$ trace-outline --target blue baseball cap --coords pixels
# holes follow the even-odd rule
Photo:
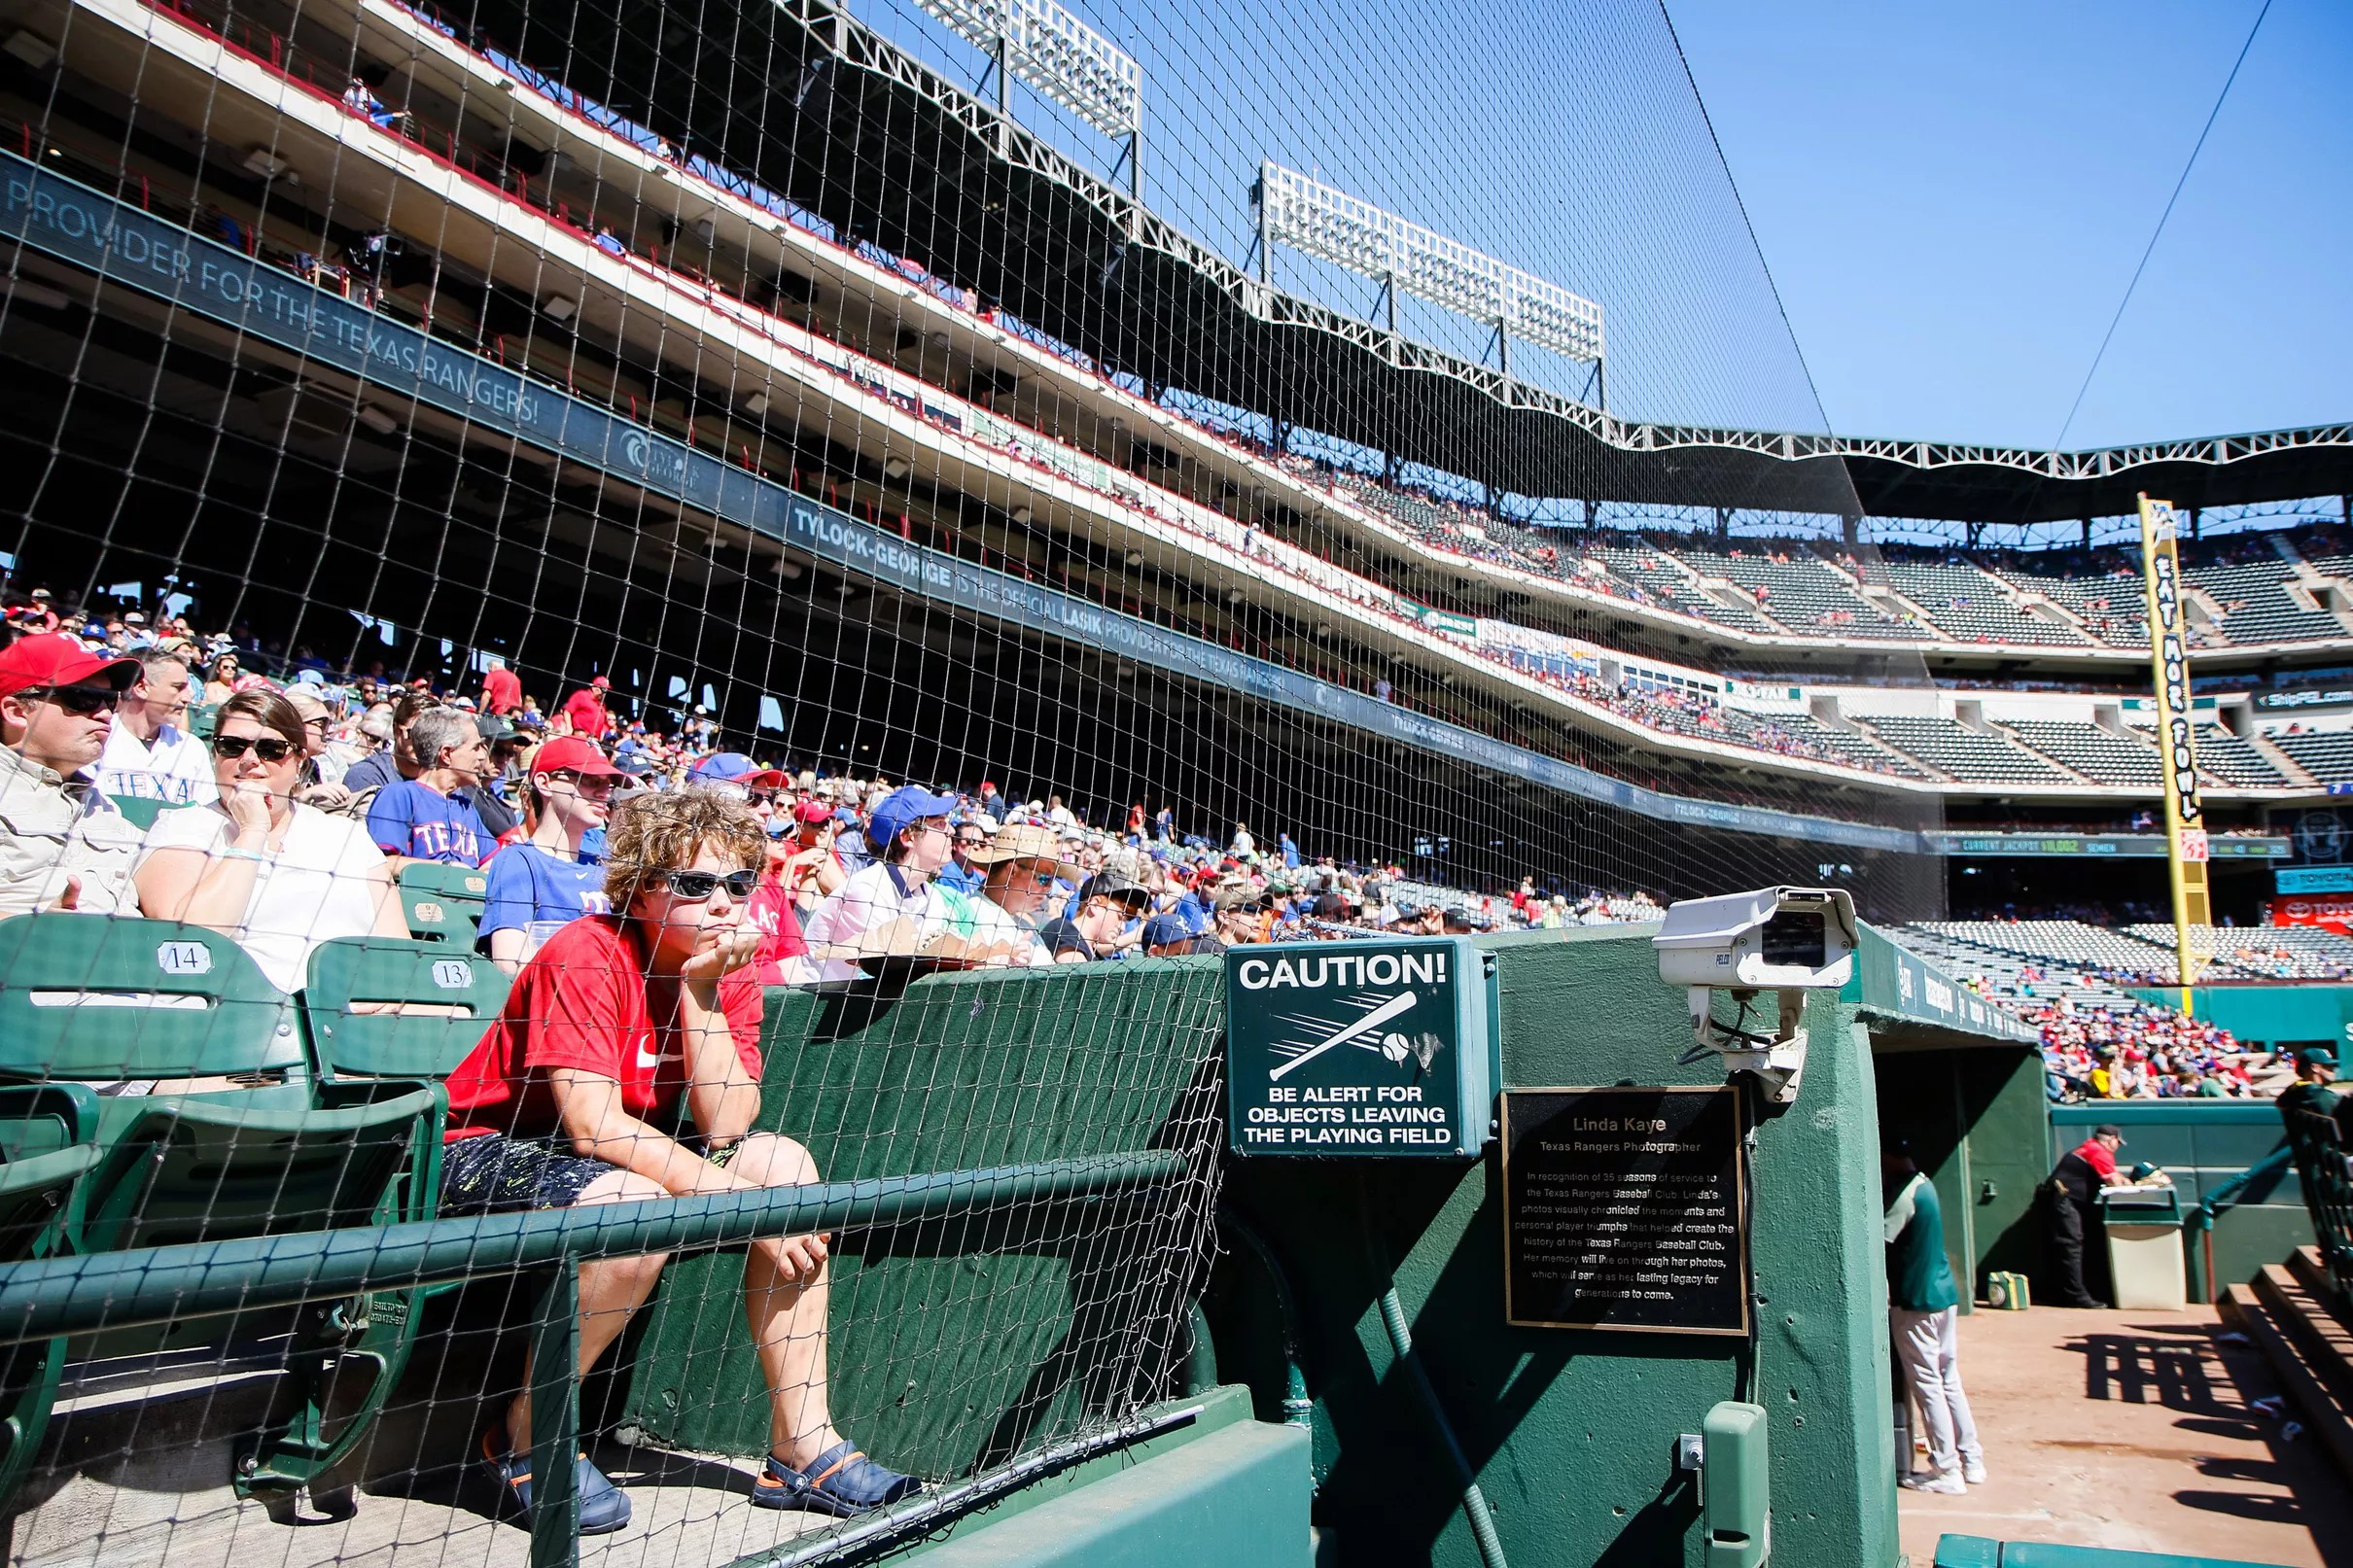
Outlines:
[[[1197,933],[1189,927],[1183,920],[1172,914],[1163,914],[1152,918],[1143,924],[1142,941],[1146,947],[1172,946],[1189,941]]]
[[[692,778],[707,783],[737,783],[749,787],[774,787],[789,781],[787,776],[775,770],[762,770],[746,753],[728,751],[715,753],[699,761],[692,771]]]
[[[865,833],[870,844],[879,852],[888,848],[900,832],[926,818],[949,816],[957,804],[956,797],[932,792],[918,785],[908,784],[892,791],[872,811],[865,824]]]

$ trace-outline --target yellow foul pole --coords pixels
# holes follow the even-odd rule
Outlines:
[[[2168,854],[2182,1012],[2190,1014],[2196,963],[2191,946],[2191,927],[2211,923],[2207,876],[2209,850],[2198,791],[2193,710],[2178,545],[2178,515],[2168,503],[2140,495],[2139,504],[2147,607],[2163,780]]]

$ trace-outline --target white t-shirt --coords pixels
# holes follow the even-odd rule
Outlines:
[[[176,807],[210,802],[218,795],[213,762],[203,742],[168,723],[160,726],[153,743],[140,741],[119,718],[111,726],[96,771],[102,792],[120,798],[158,799]]]
[[[896,867],[875,862],[852,874],[840,889],[822,902],[804,923],[803,936],[812,953],[792,958],[785,966],[785,984],[801,985],[857,978],[862,971],[849,959],[817,958],[816,953],[829,945],[855,942],[861,934],[902,919],[912,922],[921,940],[944,934],[967,935],[968,902],[960,898],[952,902],[946,889],[928,880],[910,889]]]
[[[971,928],[968,939],[977,943],[1012,947],[1026,942],[1030,948],[1029,960],[1033,965],[1051,965],[1055,959],[1052,951],[1037,940],[1036,926],[1024,923],[983,893],[964,895],[964,901],[969,912]]]
[[[242,923],[230,932],[276,988],[291,993],[303,987],[310,951],[327,940],[373,933],[380,871],[386,861],[364,823],[297,804],[280,853],[258,865],[254,889]],[[218,804],[163,812],[146,835],[140,858],[162,848],[194,849],[210,854],[226,847],[229,832],[228,817]]]

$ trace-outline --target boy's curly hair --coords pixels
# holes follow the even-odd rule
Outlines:
[[[665,871],[687,868],[704,847],[709,846],[744,869],[757,869],[766,862],[766,835],[749,806],[711,789],[689,788],[635,795],[615,807],[608,827],[605,889],[615,914],[625,912],[637,892],[650,881]]]

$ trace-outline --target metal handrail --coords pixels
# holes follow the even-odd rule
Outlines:
[[[1185,1164],[1174,1151],[1151,1150],[1002,1167],[524,1213],[269,1236],[35,1260],[0,1268],[0,1344],[95,1330],[269,1307],[509,1273],[563,1263],[722,1247],[769,1237],[862,1228],[1018,1203],[1095,1195],[1176,1177]]]

